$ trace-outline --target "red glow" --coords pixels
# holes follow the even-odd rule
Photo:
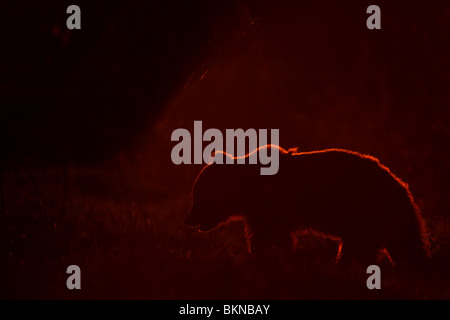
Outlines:
[[[429,243],[426,235],[427,233],[424,221],[416,204],[407,184],[391,172],[389,168],[381,163],[378,159],[373,156],[343,149],[332,148],[318,151],[298,152],[298,148],[285,149],[277,145],[270,144],[260,147],[245,155],[236,157],[224,151],[217,151],[216,154],[222,154],[235,160],[238,159],[246,158],[258,152],[262,149],[267,148],[275,149],[280,153],[291,156],[297,156],[314,155],[335,152],[344,153],[356,156],[362,159],[366,159],[377,164],[380,169],[388,173],[390,177],[394,179],[405,191],[413,207],[419,226],[419,230],[423,248],[427,256],[430,256],[429,247]],[[297,231],[292,234],[292,241],[294,252],[299,243],[297,236],[305,232],[321,238],[331,240],[338,243],[338,251],[335,258],[336,263],[340,261],[342,256],[343,241],[341,237],[337,235],[327,234],[317,230],[305,229],[307,230]],[[232,222],[243,222],[245,226],[245,236],[247,240],[249,254],[253,251],[251,249],[252,237],[251,228],[245,216],[232,216],[208,231],[214,230],[221,226],[226,225]],[[194,188],[197,183],[200,176],[204,173],[205,169],[214,164],[211,159],[208,165],[204,166],[196,178],[191,192],[192,200],[194,201],[193,196]],[[387,257],[391,264],[393,264],[393,260],[386,248],[381,248],[380,253]],[[265,199],[261,199],[261,206],[263,206]],[[280,166],[284,165],[281,162]]]

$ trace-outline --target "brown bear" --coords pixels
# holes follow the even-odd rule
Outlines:
[[[292,234],[299,230],[309,229],[341,239],[342,260],[354,260],[373,259],[380,250],[387,251],[390,257],[396,262],[418,263],[428,256],[425,225],[407,185],[393,174],[374,157],[340,149],[330,149],[318,151],[297,153],[295,149],[286,150],[275,146],[265,146],[273,151],[276,147],[279,151],[279,172],[274,175],[260,175],[260,166],[253,164],[212,164],[205,166],[196,179],[192,191],[193,204],[186,224],[204,231],[209,231],[231,220],[239,218],[245,221],[250,233],[250,251],[258,254],[276,246],[285,247],[292,246]]]

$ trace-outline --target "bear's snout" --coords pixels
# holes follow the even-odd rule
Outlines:
[[[193,214],[192,215],[192,210],[191,210],[186,220],[185,219],[185,224],[193,228],[199,227],[200,226],[200,222],[199,222],[197,218],[196,220]]]

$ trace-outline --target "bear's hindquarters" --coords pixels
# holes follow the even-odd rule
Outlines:
[[[360,211],[364,206],[355,206],[348,208],[348,215],[353,217],[350,223],[339,224],[337,235],[342,236],[343,244],[341,262],[356,260],[365,263],[372,263],[379,262],[380,252],[387,251],[389,260],[397,265],[406,265],[410,267],[422,264],[428,257],[426,240],[424,236],[426,232],[425,225],[412,197],[407,189],[399,185],[395,185],[387,192],[373,192],[377,196],[369,201],[365,198],[364,203],[372,203],[370,207],[366,206],[364,212]]]
[[[390,215],[396,218],[391,220],[391,225],[386,230],[384,237],[385,246],[392,258],[395,264],[405,264],[411,267],[417,266],[422,264],[428,259],[428,247],[426,239],[426,230],[425,225],[419,210],[411,196],[406,192],[402,197],[398,197],[391,207]]]

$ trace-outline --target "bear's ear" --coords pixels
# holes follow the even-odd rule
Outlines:
[[[211,153],[211,154],[207,163],[208,165],[217,164],[223,164],[224,162],[224,157],[227,155],[226,152],[222,151],[213,150]]]
[[[210,165],[214,164],[215,162],[215,158],[217,154],[218,154],[216,150],[213,150],[210,155],[210,157],[208,163]]]

